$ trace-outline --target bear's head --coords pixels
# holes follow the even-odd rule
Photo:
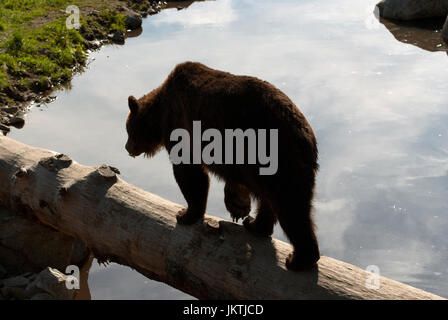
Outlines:
[[[130,111],[129,112],[126,123],[126,127],[128,135],[128,139],[125,147],[131,157],[135,157],[140,155],[143,153],[149,157],[153,156],[162,146],[162,142],[160,126],[160,117],[158,117],[156,112],[159,108],[155,105],[156,103],[155,99],[146,99],[142,103],[133,96],[129,96],[128,101]]]

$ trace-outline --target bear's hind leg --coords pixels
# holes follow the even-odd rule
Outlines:
[[[225,185],[224,192],[224,199],[225,205],[231,216],[233,220],[237,222],[241,218],[243,218],[249,215],[251,208],[251,204],[250,191],[244,186],[240,184],[228,181],[227,181]]]
[[[285,202],[281,203],[279,210],[277,210],[279,222],[284,232],[293,246],[294,250],[286,260],[286,267],[291,270],[299,270],[308,269],[314,267],[320,256],[317,239],[314,230],[314,226],[311,215],[311,204],[309,199],[295,199],[293,198],[288,201],[284,199]]]
[[[244,220],[243,224],[247,230],[257,235],[267,237],[271,236],[273,232],[274,226],[277,220],[276,216],[269,201],[263,198],[258,201],[257,215],[255,219],[249,216]]]
[[[196,165],[178,164],[180,165],[173,165],[173,170],[175,178],[188,205],[186,209],[181,210],[177,215],[177,222],[180,224],[192,224],[203,218],[206,210],[209,186],[209,176],[202,166]]]

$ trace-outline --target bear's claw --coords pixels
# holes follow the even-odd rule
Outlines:
[[[179,210],[176,216],[176,219],[179,224],[186,225],[190,225],[195,223],[200,220],[203,216],[204,215],[194,213],[187,208],[186,208]]]
[[[314,259],[309,259],[305,260],[299,261],[302,259],[295,252],[291,252],[286,259],[285,264],[288,270],[296,271],[300,271],[309,270],[317,267],[317,262],[320,258],[318,257]]]
[[[256,219],[253,218],[249,216],[245,218],[243,222],[244,227],[250,232],[255,235],[263,237],[269,237],[273,234],[272,230],[262,230],[264,229],[260,228],[260,225],[256,223]]]

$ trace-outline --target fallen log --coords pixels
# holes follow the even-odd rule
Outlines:
[[[132,267],[149,278],[161,281],[201,299],[443,299],[438,296],[383,277],[378,278],[379,289],[373,289],[366,284],[373,274],[347,263],[323,256],[316,269],[304,272],[287,271],[283,262],[293,247],[286,243],[275,239],[259,238],[248,233],[242,226],[211,216],[206,216],[203,222],[190,226],[177,225],[175,215],[182,207],[127,183],[117,177],[118,170],[108,166],[91,167],[80,165],[66,156],[47,150],[31,147],[0,135],[0,202],[12,210],[37,217],[41,222],[84,242],[100,261],[112,261]]]
[[[63,233],[59,232],[28,217],[23,217],[0,206],[0,266],[5,269],[5,276],[11,277],[26,273],[37,273],[50,266],[59,270],[65,270],[66,266],[74,264],[82,266],[89,257],[90,253],[82,242]],[[3,276],[0,271],[0,281]]]

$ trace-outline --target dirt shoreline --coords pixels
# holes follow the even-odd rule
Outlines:
[[[80,7],[80,16],[85,18],[88,23],[82,24],[78,31],[83,38],[83,48],[86,58],[90,52],[100,49],[104,44],[115,44],[124,45],[126,37],[132,37],[140,34],[141,30],[142,18],[159,13],[163,9],[176,7],[179,9],[187,7],[194,1],[171,1],[167,0],[163,1],[147,0],[115,0],[107,2],[107,7],[103,10],[113,10],[126,16],[126,31],[118,30],[108,33],[101,21],[101,12],[98,7],[92,6]],[[14,80],[5,88],[0,91],[0,133],[7,135],[10,130],[10,127],[21,128],[25,125],[24,117],[31,105],[38,104],[44,104],[52,102],[56,97],[51,94],[56,90],[70,85],[72,77],[71,76],[53,85],[50,81],[40,84],[38,88],[21,88],[18,83],[23,77]],[[31,25],[37,27],[43,26],[62,17],[68,17],[64,10],[50,11],[44,16],[39,16],[30,22]],[[84,71],[87,62],[87,58],[83,63],[76,63],[71,70],[73,76]],[[25,74],[23,78],[31,77]]]

